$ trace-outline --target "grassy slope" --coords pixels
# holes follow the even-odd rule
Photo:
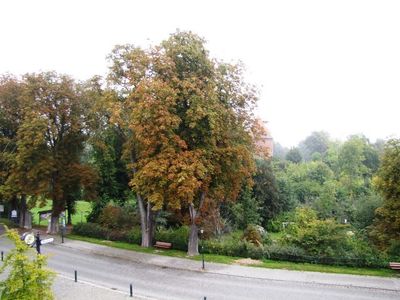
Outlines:
[[[347,274],[392,277],[398,275],[395,271],[388,269],[380,269],[358,268],[338,266],[333,266],[304,263],[297,263],[281,261],[263,260],[261,264],[253,267],[259,267],[277,269],[282,269],[304,271]],[[188,257],[185,252],[176,250],[160,250],[152,248],[143,248],[138,245],[121,242],[106,241],[104,240],[79,236],[70,234],[67,238],[78,240],[85,241],[97,244],[104,245],[121,249],[130,250],[134,251],[175,257],[192,259],[200,261],[202,256],[197,256],[192,258]],[[219,255],[205,254],[205,262],[212,262],[228,264],[233,264],[239,258]]]
[[[90,212],[92,208],[90,202],[84,201],[77,201],[76,206],[76,212],[72,217],[72,223],[75,224],[82,222],[86,222],[86,218],[87,216]],[[45,206],[41,207],[37,206],[31,210],[33,217],[33,223],[38,225],[39,221],[38,212],[41,211],[50,210],[51,208],[51,200],[48,200]],[[40,223],[42,225],[47,225],[47,220],[41,220]]]

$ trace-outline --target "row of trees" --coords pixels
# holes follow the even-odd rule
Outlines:
[[[353,136],[343,143],[332,141],[326,133],[316,131],[296,147],[289,150],[277,145],[275,158],[267,160],[257,141],[262,132],[252,113],[258,97],[256,90],[243,79],[243,66],[224,63],[210,58],[203,39],[192,33],[178,31],[160,44],[148,49],[127,45],[116,46],[108,57],[110,68],[107,78],[94,77],[86,82],[76,82],[70,77],[53,72],[27,75],[18,78],[8,75],[2,77],[0,83],[0,197],[21,211],[21,226],[25,224],[27,207],[52,199],[52,213],[51,232],[56,233],[59,215],[66,209],[73,211],[75,201],[82,198],[95,200],[90,220],[104,219],[104,209],[111,200],[121,206],[134,205],[139,212],[142,246],[149,247],[153,243],[157,220],[166,219],[169,225],[190,225],[188,252],[191,256],[198,253],[198,227],[206,228],[208,234],[221,234],[228,226],[244,229],[250,224],[257,224],[270,228],[284,220],[284,213],[298,206],[311,206],[321,219],[335,218],[341,222],[348,221],[360,229],[365,229],[373,223],[376,208],[380,207],[374,229],[368,228],[377,243],[399,239],[395,232],[400,218],[393,210],[398,204],[399,196],[394,188],[387,192],[389,183],[398,186],[397,140],[387,143],[383,152],[383,141],[372,144],[364,136]]]
[[[188,254],[198,254],[197,232],[201,214],[205,210],[236,199],[243,185],[250,184],[254,165],[255,141],[260,131],[254,120],[253,109],[258,96],[255,89],[243,80],[243,66],[223,63],[210,58],[202,39],[189,32],[177,32],[155,47],[144,49],[130,45],[116,46],[109,56],[110,72],[105,80],[97,77],[80,84],[69,77],[55,73],[28,74],[19,79],[9,75],[2,77],[0,84],[0,172],[0,195],[22,211],[21,218],[23,224],[28,199],[31,206],[37,201],[52,200],[51,233],[57,232],[58,217],[65,207],[72,211],[74,202],[81,197],[88,199],[98,198],[96,214],[109,199],[124,201],[134,194],[139,208],[143,247],[151,246],[154,236],[156,214],[161,210],[186,211],[189,217],[190,233]]]

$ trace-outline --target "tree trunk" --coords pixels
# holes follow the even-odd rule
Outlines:
[[[21,195],[20,202],[19,220],[19,226],[20,228],[24,228],[25,227],[26,219],[27,206],[26,199],[26,195]]]
[[[50,223],[49,221],[47,233],[54,234],[58,234],[59,228],[59,215],[55,215],[53,213],[50,219]]]
[[[71,201],[67,201],[67,223],[68,225],[72,225],[72,205]]]
[[[198,249],[198,228],[196,224],[196,221],[197,213],[194,207],[194,205],[192,202],[189,206],[190,219],[191,221],[189,237],[188,244],[188,253],[187,251],[188,256],[194,256],[199,254]]]
[[[187,251],[188,256],[194,256],[199,254],[198,249],[198,226],[195,224],[191,224],[190,229],[189,239],[188,244],[188,253]]]
[[[31,212],[27,210],[25,214],[25,218],[24,227],[26,229],[32,229],[32,214]]]
[[[151,247],[154,239],[155,226],[154,225],[154,214],[151,208],[151,205],[148,201],[145,205],[143,198],[138,194],[137,193],[137,197],[140,215],[141,223],[141,237],[142,235],[141,246],[144,247]]]
[[[27,209],[26,196],[24,193],[22,196],[21,194],[20,205],[20,212],[19,227],[22,228],[28,229],[32,229],[32,216],[31,212]]]

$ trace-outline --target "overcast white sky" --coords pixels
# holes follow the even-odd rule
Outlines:
[[[400,134],[400,1],[377,0],[293,1],[244,1],[177,1],[125,1],[121,0],[103,1],[56,1],[41,1],[1,0],[0,5],[0,73],[9,72],[19,75],[28,72],[52,70],[69,74],[78,79],[86,79],[96,74],[104,75],[107,69],[105,58],[115,44],[130,43],[143,46],[160,42],[178,29],[192,31],[207,39],[211,56],[228,61],[242,60],[248,69],[248,79],[257,85],[261,92],[258,113],[264,119],[269,121],[269,127],[275,140],[286,146],[294,146],[313,131],[325,130],[334,138],[345,139],[349,134],[363,133],[372,140]]]

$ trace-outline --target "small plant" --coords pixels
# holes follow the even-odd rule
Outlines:
[[[258,228],[254,225],[248,225],[245,231],[244,230],[243,239],[257,246],[261,246],[262,244],[262,237]]]
[[[14,230],[10,230],[6,229],[6,236],[15,243],[15,247],[6,257],[3,264],[0,269],[0,274],[4,273],[8,270],[8,277],[4,280],[0,282],[0,299],[5,300],[47,300],[54,299],[51,287],[54,279],[55,274],[49,270],[45,268],[46,264],[46,257],[40,254],[36,255],[24,242],[20,240],[18,233]]]

